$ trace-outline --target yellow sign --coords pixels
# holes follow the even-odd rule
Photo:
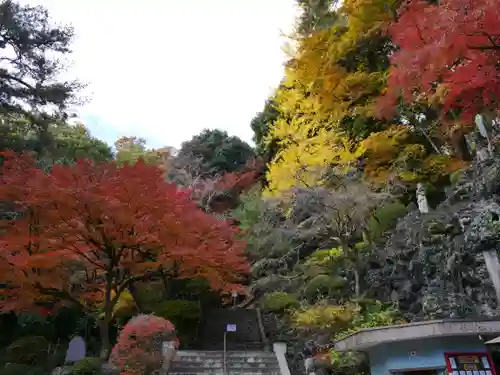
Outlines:
[[[458,356],[457,358],[459,363],[479,363],[479,358],[476,356]]]

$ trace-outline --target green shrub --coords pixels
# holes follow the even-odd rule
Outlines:
[[[38,336],[42,336],[48,338],[54,338],[54,330],[53,317],[49,316],[45,316],[37,312],[26,312],[20,314],[17,319],[18,325],[18,337]]]
[[[194,301],[180,300],[169,300],[171,301],[166,301],[156,306],[154,310],[154,314],[161,317],[165,318],[171,321],[177,327],[176,322],[190,320],[188,321],[198,320],[200,317],[200,308],[198,303]]]
[[[178,337],[183,345],[189,345],[195,336],[196,331],[201,317],[201,311],[198,302],[185,300],[169,300],[156,305],[153,311],[155,315],[167,319],[172,322],[175,326]]]
[[[321,329],[330,332],[330,334],[335,334],[343,331],[348,328],[354,318],[359,312],[359,305],[348,303],[341,305],[330,305],[324,301],[323,302],[294,311],[291,317],[292,326],[300,330],[304,331]]]
[[[450,177],[450,183],[452,186],[456,186],[461,180],[463,175],[463,170],[459,170],[450,174],[449,179]]]
[[[47,368],[52,369],[56,367],[61,366],[65,364],[66,352],[67,352],[68,344],[64,342],[50,347],[50,355],[47,359]]]
[[[100,358],[91,357],[87,357],[73,364],[72,369],[72,375],[100,375],[102,372],[102,362]]]
[[[381,208],[377,209],[373,216],[369,219],[368,223],[368,227],[371,234],[373,238],[378,238],[386,231],[394,227],[399,219],[400,218],[407,214],[408,211],[406,206],[398,200],[394,202],[385,204]]]
[[[341,339],[362,329],[387,326],[389,325],[402,324],[408,323],[403,318],[402,314],[394,305],[375,300],[365,299],[358,300],[357,304],[358,308],[357,313],[353,315],[349,327],[336,335],[334,339]]]
[[[7,349],[7,362],[28,365],[45,365],[48,359],[49,343],[43,336],[27,336],[13,342]]]
[[[274,292],[265,294],[262,303],[262,308],[267,311],[279,313],[283,312],[287,310],[299,307],[299,302],[296,297],[288,293],[282,292]]]
[[[318,296],[322,296],[326,295],[330,296],[334,294],[337,290],[342,289],[346,285],[346,281],[340,277],[332,277],[328,275],[317,275],[308,282],[305,287],[305,293],[308,299],[313,299]]]
[[[164,285],[160,282],[138,282],[136,286],[136,296],[140,302],[141,306],[145,306],[149,310],[157,304],[164,300]]]
[[[46,372],[41,368],[23,364],[13,363],[7,363],[4,368],[0,370],[0,375],[46,375]]]
[[[186,290],[187,290],[192,293],[198,293],[205,292],[210,290],[210,284],[208,280],[204,278],[199,277],[195,277],[188,280],[185,286]]]

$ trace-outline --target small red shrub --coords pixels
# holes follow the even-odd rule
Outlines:
[[[152,315],[138,315],[130,320],[124,327],[120,333],[117,342],[112,351],[109,361],[111,364],[120,369],[122,375],[144,375],[160,367],[162,362],[162,342],[165,341],[175,340],[179,344],[175,334],[175,327],[171,322],[163,318]]]

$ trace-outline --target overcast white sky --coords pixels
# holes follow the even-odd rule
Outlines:
[[[80,116],[94,135],[110,143],[122,135],[134,135],[146,138],[150,147],[177,146],[205,128],[221,128],[248,141],[252,138],[250,122],[254,115],[263,108],[265,99],[278,84],[283,74],[284,55],[282,48],[286,41],[282,34],[290,31],[297,11],[292,0],[23,0],[22,3],[45,6],[56,21],[73,23],[77,36],[73,48],[73,65],[69,73],[90,84],[85,93],[91,97],[91,103],[79,109]]]

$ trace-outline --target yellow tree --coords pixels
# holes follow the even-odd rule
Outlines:
[[[319,109],[324,117],[344,130],[352,138],[366,137],[370,131],[379,131],[381,125],[375,122],[375,100],[381,93],[385,86],[386,71],[389,65],[388,56],[391,46],[384,32],[385,26],[391,21],[394,11],[398,4],[394,1],[370,0],[346,0],[337,12],[337,18],[331,27],[322,29],[310,35],[298,36],[297,51],[293,64],[297,77],[311,92],[318,102]],[[359,129],[360,118],[370,129]]]
[[[386,88],[386,79],[393,45],[385,31],[394,18],[401,0],[345,0],[332,18],[330,25],[295,35],[296,47],[285,73],[285,78],[274,99],[279,115],[268,133],[268,139],[278,144],[278,152],[269,166],[268,180],[270,193],[282,193],[295,186],[309,186],[320,185],[325,182],[325,172],[333,166],[349,166],[361,156],[365,164],[365,176],[372,182],[385,184],[390,177],[408,183],[440,180],[464,165],[454,158],[444,155],[439,146],[443,144],[434,142],[435,135],[422,128],[422,124],[414,122],[415,118],[404,116],[406,122],[411,121],[413,126],[394,125],[402,122],[395,118],[383,120],[377,119],[376,103]]]
[[[383,32],[384,26],[391,20],[394,4],[379,0],[346,0],[341,8],[333,15],[328,15],[330,25],[295,35],[296,47],[285,73],[285,77],[274,99],[279,115],[268,133],[268,140],[277,143],[279,150],[269,166],[268,180],[270,193],[279,194],[295,186],[322,185],[327,170],[334,165],[348,165],[357,159],[362,149],[357,147],[358,143],[372,133],[386,128],[388,123],[375,119],[375,101],[384,88],[386,71],[389,64],[387,57],[390,45]]]
[[[268,139],[277,142],[279,150],[273,160],[269,163],[267,176],[268,184],[267,195],[277,195],[285,193],[295,186],[309,187],[321,184],[330,166],[340,164],[346,164],[356,159],[355,155],[349,152],[350,147],[349,143],[340,133],[328,128],[326,121],[319,116],[318,104],[294,77],[294,71],[289,68],[282,88],[278,90],[275,100],[281,115],[273,124],[268,135]]]
[[[412,128],[407,125],[393,126],[386,130],[372,134],[360,144],[358,153],[362,155],[365,163],[364,168],[365,177],[372,182],[383,184],[392,179],[411,184],[425,181],[440,182],[448,178],[451,173],[465,166],[464,162],[452,157],[431,152],[423,144],[423,140],[419,138]]]

